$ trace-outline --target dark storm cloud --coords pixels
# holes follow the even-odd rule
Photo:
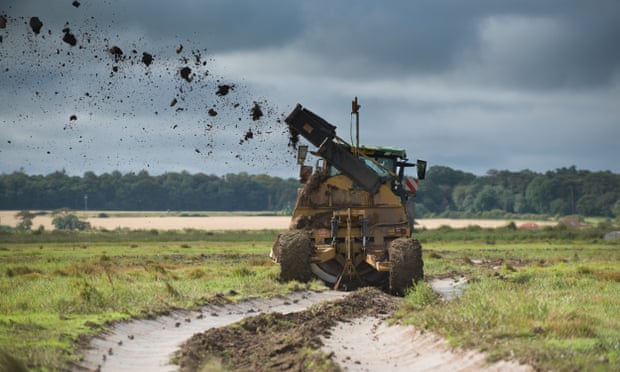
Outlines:
[[[129,1],[111,0],[83,1],[78,9],[74,8],[69,1],[55,1],[53,6],[42,6],[41,1],[17,0],[9,0],[2,7],[9,10],[13,14],[27,15],[40,14],[44,22],[56,23],[92,17],[99,21],[102,30],[111,39],[118,37],[128,38],[128,33],[141,32],[153,42],[167,41],[171,39],[191,39],[194,43],[208,45],[211,49],[223,51],[231,49],[247,48],[251,49],[283,44],[295,38],[301,30],[301,18],[300,5],[293,1],[277,0],[247,1],[214,0],[204,1],[185,0],[165,1],[139,0]]]
[[[565,86],[606,86],[620,69],[620,49],[616,46],[620,37],[620,2],[608,0],[594,2],[572,1],[486,1],[482,0],[442,2],[432,1],[395,1],[379,2],[368,0],[354,3],[330,3],[330,13],[325,12],[326,4],[322,2],[306,3],[306,34],[302,46],[311,52],[320,54],[334,66],[340,66],[336,73],[360,74],[356,67],[361,60],[367,67],[366,73],[393,75],[405,73],[432,74],[459,71],[464,62],[475,79],[491,83],[514,84],[532,88],[561,88]],[[489,65],[501,62],[501,66]],[[341,60],[349,62],[342,66]]]
[[[526,88],[553,88],[607,85],[620,68],[620,50],[616,44],[620,37],[620,2],[609,0],[586,2],[574,0],[518,1],[475,0],[469,1],[382,1],[364,0],[353,3],[327,1],[295,2],[280,0],[250,1],[135,1],[109,1],[85,2],[76,10],[68,1],[44,10],[44,26],[62,25],[84,15],[91,15],[100,21],[102,30],[113,40],[136,32],[149,39],[151,45],[175,39],[208,45],[210,50],[217,53],[240,50],[258,50],[273,47],[293,46],[324,61],[326,73],[353,76],[370,73],[382,76],[396,76],[403,73],[436,74],[453,72],[472,74],[473,79],[493,84],[516,84]],[[35,1],[14,1],[7,2],[7,10],[24,15],[40,14],[41,6]]]
[[[262,98],[278,106],[281,113],[288,113],[298,101],[337,125],[340,137],[349,138],[350,99],[359,95],[362,106],[362,142],[405,147],[411,156],[481,174],[490,169],[530,169],[541,171],[567,166],[620,170],[615,161],[620,155],[612,139],[619,137],[620,65],[620,2],[615,0],[581,1],[574,0],[466,1],[395,0],[343,2],[323,0],[208,1],[84,0],[78,9],[68,0],[13,0],[1,2],[0,15],[7,15],[7,27],[0,30],[0,98],[5,104],[0,113],[0,173],[20,168],[43,173],[65,168],[70,172],[148,169],[152,173],[185,169],[223,174],[238,171],[265,172],[293,177],[297,170],[265,161],[250,169],[236,155],[260,157],[271,151],[281,158],[286,151],[286,138],[266,138],[267,144],[254,141],[233,152],[245,130],[257,128],[237,118],[248,112],[224,113],[236,97],[247,102]],[[175,51],[183,43],[183,55],[200,48],[211,80],[192,84],[180,80],[178,69],[186,64]],[[118,63],[119,72],[111,74],[114,63],[108,49],[116,44],[128,55],[135,49],[138,63]],[[237,84],[228,97],[215,96],[218,83]],[[70,27],[78,42],[74,48],[62,41],[64,27]],[[44,24],[38,36],[27,25],[31,16],[38,16]],[[218,120],[236,123],[220,131],[209,129]],[[155,56],[150,67],[140,62],[143,51]]]

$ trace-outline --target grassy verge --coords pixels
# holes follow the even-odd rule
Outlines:
[[[101,330],[109,322],[136,317],[144,317],[167,312],[175,308],[189,308],[208,303],[214,296],[223,294],[231,301],[252,297],[269,297],[297,289],[294,284],[282,284],[277,281],[277,266],[271,263],[268,253],[276,232],[227,232],[196,235],[193,230],[184,235],[178,233],[171,239],[151,240],[148,235],[133,234],[133,239],[116,236],[106,242],[91,233],[66,233],[67,242],[56,242],[57,235],[50,233],[21,237],[25,243],[0,243],[0,354],[12,356],[32,369],[51,370],[66,369],[71,362],[80,359],[77,350],[80,340]],[[44,242],[46,237],[53,242]]]
[[[441,301],[427,285],[418,286],[407,295],[399,316],[404,321],[436,332],[448,338],[454,346],[479,349],[487,352],[491,360],[514,359],[531,364],[541,370],[573,371],[578,370],[620,370],[620,263],[620,243],[605,242],[588,231],[567,230],[563,228],[558,231],[552,230],[535,232],[546,237],[537,239],[516,235],[512,232],[474,231],[470,233],[445,231],[460,237],[448,242],[449,237],[433,241],[421,233],[420,237],[425,239],[425,271],[428,276],[451,276],[466,275],[470,279],[462,296],[452,301]]]

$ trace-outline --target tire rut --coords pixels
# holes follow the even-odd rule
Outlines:
[[[305,291],[268,299],[255,299],[233,304],[204,306],[200,311],[175,311],[169,315],[159,316],[153,319],[141,319],[118,323],[109,328],[105,333],[92,339],[88,345],[82,350],[83,358],[72,370],[81,371],[177,371],[179,367],[170,363],[173,353],[180,348],[181,344],[191,338],[194,334],[235,323],[245,318],[263,313],[280,313],[284,314],[301,311],[314,304],[344,298],[348,293],[333,291],[314,292]]]

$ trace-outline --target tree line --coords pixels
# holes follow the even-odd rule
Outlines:
[[[250,175],[246,173],[228,174],[220,177],[213,175],[181,173],[172,172],[159,175],[150,175],[145,171],[122,174],[117,171],[97,175],[92,172],[87,172],[81,177],[67,175],[63,170],[46,175],[28,175],[22,172],[0,175],[0,209],[9,210],[53,210],[61,208],[67,208],[75,210],[129,210],[146,211],[163,210],[186,211],[276,211],[293,208],[296,195],[296,190],[299,184],[296,180],[260,175]]]
[[[578,215],[589,216],[616,217],[620,216],[620,175],[607,171],[599,171],[577,170],[574,166],[544,173],[537,173],[527,170],[517,172],[490,170],[483,177],[441,166],[436,166],[429,169],[426,179],[420,183],[417,204],[418,215],[437,215],[449,217],[468,216],[481,216],[498,217],[500,213],[529,214],[540,214],[554,216]]]
[[[53,210],[63,208],[78,210],[115,210],[234,211],[280,211],[293,209],[300,183],[292,178],[284,179],[267,175],[229,174],[221,176],[172,172],[159,175],[150,175],[145,171],[122,174],[117,171],[97,175],[93,172],[87,172],[82,176],[71,176],[62,170],[45,175],[29,175],[21,171],[0,175],[0,210]],[[443,166],[433,166],[428,170],[426,179],[420,182],[416,204],[418,217],[426,216],[465,217],[502,217],[497,214],[529,214],[598,216],[609,217],[620,216],[620,175],[609,172],[578,170],[573,166],[543,173],[538,173],[527,170],[517,172],[490,170],[484,177]]]

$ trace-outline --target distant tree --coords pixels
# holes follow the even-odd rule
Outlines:
[[[536,213],[544,213],[548,212],[550,203],[554,198],[554,191],[557,190],[557,185],[548,176],[540,175],[531,180],[526,189],[525,195],[527,199],[528,205],[532,207]]]
[[[582,196],[577,202],[576,207],[576,212],[581,215],[585,216],[589,216],[598,215],[596,206],[597,196],[590,194]]]
[[[616,219],[616,220],[620,222],[620,200],[619,201],[618,199],[612,207],[612,212],[614,215]]]
[[[56,229],[63,230],[87,230],[91,228],[91,226],[89,222],[81,220],[74,214],[68,209],[62,209],[54,213],[54,217],[52,223]]]
[[[488,211],[499,208],[501,203],[499,199],[498,194],[497,188],[489,185],[485,185],[478,193],[474,200],[474,211]]]
[[[452,199],[454,203],[455,207],[457,211],[474,212],[474,201],[476,197],[476,192],[477,188],[473,185],[458,185],[453,188],[452,195]]]
[[[550,202],[549,204],[549,208],[548,212],[551,214],[556,215],[566,215],[571,214],[573,213],[573,209],[571,207],[570,202],[562,198],[557,198]]]
[[[30,230],[32,226],[34,217],[36,215],[27,210],[23,210],[19,212],[14,216],[20,221],[17,225],[17,228],[21,230]]]

